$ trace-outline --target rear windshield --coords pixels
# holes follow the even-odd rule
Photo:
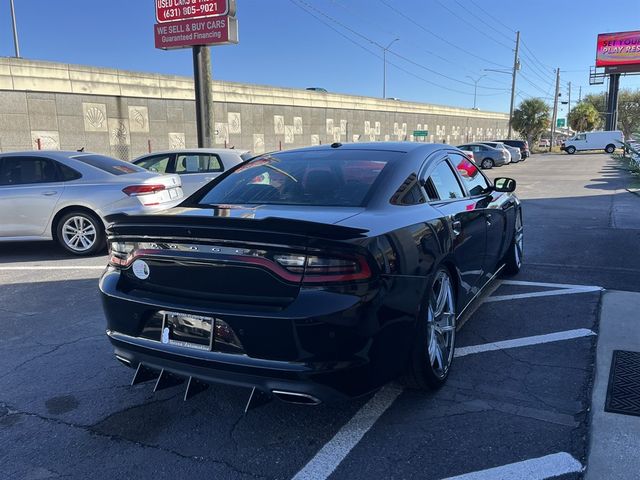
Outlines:
[[[230,204],[272,204],[295,205],[336,206],[363,206],[376,181],[390,160],[400,154],[396,152],[389,152],[358,150],[317,150],[313,151],[268,154],[252,160],[236,169],[232,173],[213,184],[212,189],[200,199],[199,204],[203,205]]]
[[[74,159],[114,175],[121,175],[146,171],[145,169],[133,164],[107,156],[97,155],[80,155],[73,157]]]

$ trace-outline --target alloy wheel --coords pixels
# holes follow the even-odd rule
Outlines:
[[[83,252],[92,248],[96,241],[98,233],[96,227],[90,219],[81,215],[76,215],[67,219],[62,226],[61,232],[63,241],[69,249],[78,252]]]
[[[515,230],[514,247],[514,256],[516,264],[518,268],[522,265],[522,260],[524,252],[524,234],[522,226],[522,219],[520,215],[517,215],[516,220]]]
[[[451,280],[447,272],[442,270],[437,273],[434,283],[427,313],[427,352],[432,369],[435,375],[440,378],[446,377],[453,358],[456,318],[454,296]]]

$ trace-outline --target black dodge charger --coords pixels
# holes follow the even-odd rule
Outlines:
[[[149,216],[113,216],[108,218],[109,266],[99,281],[109,334],[117,359],[136,370],[133,383],[154,379],[158,389],[188,380],[185,398],[213,382],[252,387],[250,403],[260,396],[310,405],[368,394],[398,376],[415,388],[437,388],[446,381],[452,364],[457,321],[465,309],[500,272],[518,273],[523,255],[522,211],[513,179],[499,178],[492,184],[462,152],[447,145],[410,143],[335,144],[267,154],[250,160],[221,175],[172,210]]]

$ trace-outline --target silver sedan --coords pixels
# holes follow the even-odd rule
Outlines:
[[[135,165],[109,157],[90,153],[51,151],[29,151],[0,154],[0,241],[39,240],[57,240],[68,252],[78,255],[91,255],[102,249],[106,245],[103,218],[112,213],[144,214],[172,207],[179,203],[184,197],[179,176],[153,173]]]

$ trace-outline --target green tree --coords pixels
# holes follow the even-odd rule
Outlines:
[[[568,118],[569,125],[573,130],[580,131],[588,131],[593,130],[601,125],[601,115],[593,104],[588,102],[581,102],[573,109],[571,111]]]
[[[618,117],[618,128],[622,130],[626,139],[631,138],[632,134],[640,132],[640,90],[622,90],[619,94]]]
[[[550,122],[550,108],[541,98],[530,98],[521,102],[517,109],[514,110],[513,116],[511,124],[514,129],[521,134],[522,137],[527,139],[530,145],[534,144],[541,136],[545,130],[549,128]]]
[[[629,138],[632,134],[640,131],[640,90],[623,89],[619,91],[618,102],[618,121],[617,128],[623,131],[625,138]],[[600,94],[592,94],[585,97],[581,103],[588,103],[593,105],[600,114],[601,122],[596,128],[604,126],[606,118],[607,108],[607,96],[604,92]]]

